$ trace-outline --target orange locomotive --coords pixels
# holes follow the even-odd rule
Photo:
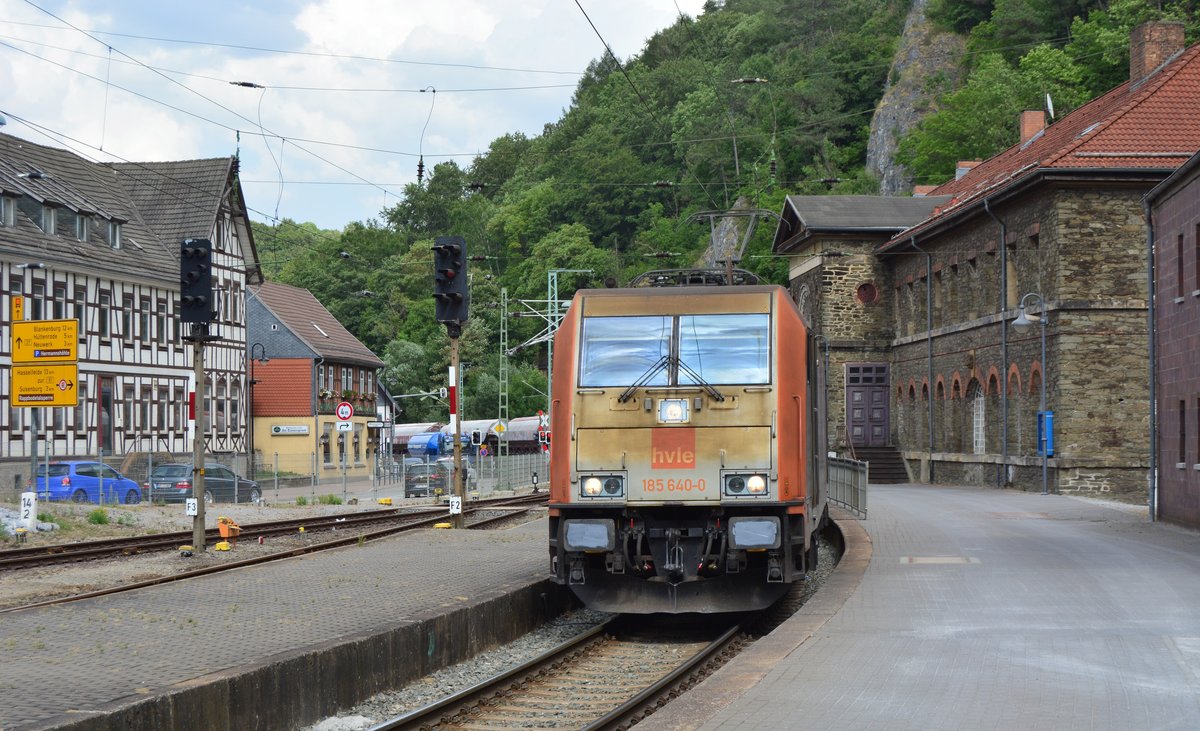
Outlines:
[[[555,581],[569,586],[589,608],[630,613],[742,611],[767,607],[816,565],[818,532],[826,518],[824,385],[813,336],[784,288],[756,285],[732,287],[684,287],[583,290],[577,293],[555,337],[551,420],[549,549]]]

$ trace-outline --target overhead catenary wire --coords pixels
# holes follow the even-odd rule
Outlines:
[[[181,82],[151,68],[137,59],[115,48],[120,55],[135,62],[171,83],[200,98],[249,123],[254,124],[249,118],[204,95]],[[98,43],[105,45],[100,40],[66,20],[39,6],[32,0],[25,0],[26,4],[55,19]],[[366,182],[370,182],[361,176],[338,164],[300,145],[294,145],[301,151],[347,174]]]

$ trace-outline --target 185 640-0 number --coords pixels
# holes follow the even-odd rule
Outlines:
[[[644,479],[641,485],[646,492],[704,492],[706,488],[706,481],[702,478],[656,478],[654,479]]]

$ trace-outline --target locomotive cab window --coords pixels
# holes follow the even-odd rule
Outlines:
[[[710,315],[585,317],[582,324],[579,387],[627,387],[650,374],[646,386],[696,385],[697,381],[689,374],[688,369],[709,384],[768,384],[770,380],[770,317],[766,314],[722,314]]]
[[[725,315],[680,316],[679,321],[679,359],[707,382],[713,384],[768,384],[770,379],[769,360],[769,316],[765,314],[735,314]],[[680,385],[694,384],[694,380],[684,371],[677,373],[676,382]]]
[[[583,322],[581,341],[581,371],[578,384],[583,387],[610,387],[627,386],[637,380],[670,352],[670,343],[672,331],[672,318],[661,316],[586,317]],[[661,370],[646,384],[653,386],[667,385],[667,373]]]

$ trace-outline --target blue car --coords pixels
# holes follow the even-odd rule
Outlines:
[[[35,487],[39,500],[64,501],[99,503],[102,485],[104,501],[111,503],[137,504],[142,500],[142,493],[137,483],[125,477],[108,465],[93,461],[61,461],[39,466]]]

